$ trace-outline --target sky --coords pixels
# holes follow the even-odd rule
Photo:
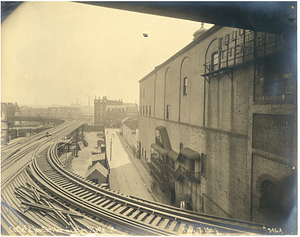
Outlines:
[[[88,97],[92,105],[95,98],[106,96],[110,99],[121,99],[125,102],[132,103],[138,103],[139,85],[138,81],[192,41],[194,32],[201,27],[202,23],[119,10],[71,2],[46,2],[24,2],[1,23],[1,102],[16,102],[20,105],[69,105],[78,101],[81,105],[88,105]],[[205,24],[204,28],[211,28],[211,24]]]

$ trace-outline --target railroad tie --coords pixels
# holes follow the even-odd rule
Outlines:
[[[74,184],[69,182],[70,181],[65,181],[68,182],[62,185],[61,186],[66,189],[69,188],[77,186],[77,185]]]
[[[138,210],[137,210],[131,214],[130,218],[134,219],[140,212],[139,208]]]
[[[111,202],[111,200],[109,199],[107,200],[102,203],[101,202],[101,207],[103,207]]]
[[[126,206],[124,206],[120,208],[117,210],[118,215],[119,214],[121,214],[121,212],[125,210],[125,209],[129,207]]]
[[[114,208],[113,206],[113,211],[115,211],[123,205],[121,204],[117,204]]]
[[[170,220],[168,219],[164,219],[160,226],[160,228],[164,230],[168,224]]]
[[[88,198],[90,199],[87,199],[87,201],[92,202],[92,200],[97,199],[95,198],[99,198],[99,195],[95,194],[92,194],[94,195]]]
[[[113,202],[111,203],[104,208],[109,209],[110,209],[118,203],[115,202]]]
[[[88,193],[83,196],[82,195],[82,199],[85,199],[95,194],[90,192]]]
[[[169,228],[170,231],[174,231],[174,229],[178,222],[177,221],[173,221]]]
[[[60,185],[61,186],[65,185],[65,184],[69,183],[69,181],[65,179],[63,179],[61,180],[56,182],[56,184]]]
[[[74,193],[79,191],[82,190],[82,187],[76,186],[78,187],[75,187],[71,189],[67,190],[70,192]]]
[[[162,217],[157,216],[151,224],[151,226],[156,226],[158,223],[162,218]]]
[[[87,191],[81,187],[80,190],[76,191],[75,191],[72,193],[78,196],[81,194],[86,193],[84,192],[89,192]]]
[[[48,177],[52,180],[50,181],[55,181],[53,182],[57,183],[57,181],[61,181],[62,179],[62,177],[58,177],[54,176],[55,177]]]
[[[102,197],[99,201],[98,200],[96,204],[95,202],[95,205],[99,205],[100,204],[106,200],[106,198]]]
[[[130,208],[121,215],[126,216],[135,209],[132,208]]]
[[[178,234],[182,234],[183,230],[184,231],[186,224],[182,223],[181,223],[179,227],[177,232]]]
[[[78,196],[84,198],[82,197],[88,194],[93,194],[89,191],[86,191],[82,193]]]
[[[147,216],[148,213],[146,212],[142,213],[137,219],[138,221],[142,221],[143,217],[144,219],[146,215]]]
[[[151,216],[146,217],[146,219],[144,221],[145,223],[150,224],[150,223],[155,216],[154,214],[149,215]]]

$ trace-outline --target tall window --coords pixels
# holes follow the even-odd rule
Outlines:
[[[214,52],[211,56],[211,71],[213,71],[218,69],[219,61],[219,57],[217,56],[219,56],[218,52]]]
[[[143,107],[143,116],[145,114],[144,105]]]
[[[149,107],[149,116],[151,116],[151,104]]]
[[[201,171],[204,176],[206,176],[206,155],[203,153],[201,153]]]
[[[183,95],[187,95],[187,91],[188,87],[187,89],[188,83],[188,79],[186,76],[183,81]]]
[[[145,89],[143,89],[143,98],[145,98]]]
[[[146,106],[146,116],[148,113],[148,106]]]
[[[166,108],[166,119],[169,119],[169,105],[167,105]]]

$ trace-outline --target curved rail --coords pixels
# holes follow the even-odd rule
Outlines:
[[[91,181],[89,181],[65,169],[62,165],[57,154],[57,144],[53,144],[49,149],[47,153],[33,161],[30,170],[32,178],[40,185],[48,190],[48,192],[53,193],[73,208],[79,210],[89,217],[96,219],[96,218],[105,219],[114,224],[122,228],[140,235],[166,235],[191,234],[195,233],[200,234],[267,234],[267,228],[261,224],[243,221],[216,217],[193,212],[162,204],[157,203],[131,196],[120,194],[114,191],[102,188]]]
[[[24,141],[17,146],[12,147],[18,151],[6,157],[2,168],[11,166],[25,155],[32,154],[31,160],[21,163],[29,164],[26,170],[22,167],[2,184],[2,190],[1,197],[3,218],[2,225],[7,231],[12,227],[18,226],[35,230],[39,229],[39,234],[48,235],[66,234],[67,229],[70,233],[95,234],[108,235],[112,229],[115,235],[177,235],[186,234],[191,235],[210,234],[238,235],[261,234],[268,234],[267,228],[260,224],[250,222],[217,217],[185,210],[132,196],[126,195],[104,188],[65,169],[59,158],[57,148],[60,140],[67,132],[72,132],[78,128],[79,124],[70,122],[54,130],[51,137],[40,139],[41,135],[37,136],[29,142]],[[27,233],[19,232],[20,235],[29,234]],[[32,235],[38,234],[34,232]]]
[[[15,166],[14,173],[9,175],[2,183],[1,196],[1,224],[2,234],[7,235],[42,235],[47,236],[52,235],[81,234],[79,235],[95,234],[108,235],[112,234],[127,235],[127,231],[121,231],[113,228],[113,226],[103,221],[102,223],[84,216],[73,209],[66,206],[54,195],[51,196],[38,186],[30,176],[26,168],[28,163],[32,161],[34,157],[39,157],[47,151],[52,141],[56,142],[66,135],[76,130],[81,123],[70,122],[59,128],[49,137],[37,142],[37,148],[28,153],[24,152],[25,162],[16,162],[21,165]],[[11,157],[11,164],[22,155],[19,152],[18,156]],[[32,159],[27,159],[29,154]],[[16,146],[17,149],[21,147]]]

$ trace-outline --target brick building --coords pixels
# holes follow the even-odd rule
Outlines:
[[[198,31],[192,42],[140,80],[139,153],[142,161],[150,167],[150,172],[157,186],[163,191],[169,194],[170,202],[179,207],[209,214],[282,226],[293,208],[295,186],[297,149],[296,114],[296,66],[292,47],[279,35],[227,27],[215,26],[210,29]]]
[[[121,128],[122,125],[121,122],[124,118],[128,117],[137,118],[138,116],[138,106],[135,104],[127,103],[123,103],[123,101],[121,100],[108,100],[106,96],[105,96],[101,99],[95,99],[94,102],[94,125],[97,126],[101,126],[113,128]]]

